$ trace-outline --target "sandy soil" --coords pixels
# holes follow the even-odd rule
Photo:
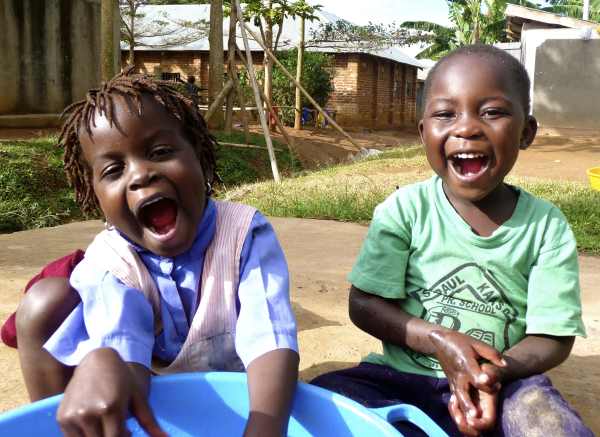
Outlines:
[[[347,283],[344,277],[351,267],[367,228],[354,224],[327,221],[273,218],[272,221],[286,253],[292,276],[292,298],[298,321],[301,352],[301,379],[307,380],[320,373],[353,365],[366,353],[380,348],[378,342],[353,327],[347,315]],[[580,256],[584,311],[584,319],[588,333],[588,339],[578,339],[571,356],[564,364],[549,373],[555,384],[580,413],[586,422],[596,433],[600,434],[600,418],[596,412],[600,401],[600,297],[597,292],[600,281],[600,257]],[[84,247],[101,228],[100,221],[89,221],[52,228],[0,235],[0,319],[4,320],[16,307],[24,285],[45,263],[79,247]],[[558,177],[584,181],[584,168],[600,164],[600,142],[591,143],[588,139],[546,139],[542,136],[540,141],[522,154],[515,170],[517,174],[545,177]],[[0,383],[0,412],[28,402],[19,368],[16,351],[0,344],[0,372],[4,375]],[[346,141],[326,133],[306,131],[296,135],[296,145],[306,144],[303,160],[318,153],[320,162],[343,160],[353,149]],[[353,132],[364,147],[386,147],[411,138],[417,140],[416,135],[406,132]]]

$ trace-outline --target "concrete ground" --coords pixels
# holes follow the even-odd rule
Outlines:
[[[301,352],[301,377],[304,381],[322,372],[354,365],[366,353],[380,348],[379,343],[351,325],[347,312],[347,283],[344,277],[350,269],[366,232],[366,227],[355,224],[316,220],[271,218],[287,256],[292,276],[292,298],[299,325],[299,337]],[[4,320],[16,307],[24,285],[45,263],[79,247],[83,249],[103,226],[98,220],[12,234],[0,235],[0,294],[0,319]],[[563,394],[579,411],[588,425],[600,435],[600,418],[597,413],[600,397],[600,300],[597,290],[600,279],[600,257],[580,256],[584,311],[584,318],[588,333],[588,339],[578,339],[571,357],[564,364],[550,372],[550,376]],[[16,350],[0,345],[0,370],[3,376],[0,382],[0,412],[28,402],[20,372]]]

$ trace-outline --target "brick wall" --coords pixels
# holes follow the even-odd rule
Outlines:
[[[349,54],[338,54],[334,56],[333,65],[333,92],[329,100],[326,105],[326,108],[336,111],[336,121],[342,125],[353,125],[356,121],[356,116],[359,112],[359,105],[357,95],[358,73],[358,68],[359,64],[357,55]]]
[[[385,128],[416,125],[416,67],[365,54],[344,54],[333,54],[333,92],[325,108],[336,111],[336,119],[342,126],[374,128]],[[183,81],[189,75],[195,75],[204,102],[207,96],[208,72],[208,52],[188,51],[137,51],[135,58],[136,70],[160,77],[161,73],[179,73]],[[262,68],[263,53],[255,53],[252,57],[256,68]],[[126,61],[127,53],[123,51],[123,57]]]
[[[341,124],[347,126],[357,126],[371,128],[384,128],[408,126],[414,126],[416,122],[416,67],[407,65],[365,54],[335,54],[334,85],[334,92],[326,107],[333,109],[337,112],[337,121]]]

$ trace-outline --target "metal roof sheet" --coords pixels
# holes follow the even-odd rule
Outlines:
[[[174,38],[184,38],[190,35],[192,31],[182,28],[177,23],[187,22],[208,21],[210,16],[210,5],[144,5],[137,10],[142,16],[136,23],[139,29],[151,25],[153,21],[164,23],[163,29],[174,30]],[[423,68],[422,62],[405,53],[399,47],[392,47],[376,50],[358,48],[350,45],[333,47],[309,45],[306,51],[312,51],[332,53],[362,53],[371,55],[401,63]],[[145,37],[138,40],[145,46],[138,46],[135,50],[193,51],[209,51],[208,34],[206,36],[182,45],[165,45],[170,37],[160,36]],[[299,21],[292,18],[284,20],[279,49],[295,48],[299,40]],[[316,30],[322,23],[334,23],[342,19],[326,11],[318,11],[316,14],[320,20],[306,21],[306,38],[310,38],[311,31]],[[225,17],[223,22],[224,42],[224,47],[227,47],[229,24],[229,18]],[[249,40],[251,51],[263,51],[257,41]],[[243,41],[238,31],[237,41],[239,47],[243,49]],[[128,45],[121,41],[122,50],[128,50]],[[252,23],[248,23],[258,34],[259,30]]]

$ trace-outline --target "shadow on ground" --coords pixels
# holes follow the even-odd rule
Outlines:
[[[323,317],[315,313],[304,308],[299,304],[295,302],[292,303],[292,308],[296,317],[297,323],[297,329],[299,332],[323,327],[336,326],[342,326],[342,323],[334,320],[330,320]]]

